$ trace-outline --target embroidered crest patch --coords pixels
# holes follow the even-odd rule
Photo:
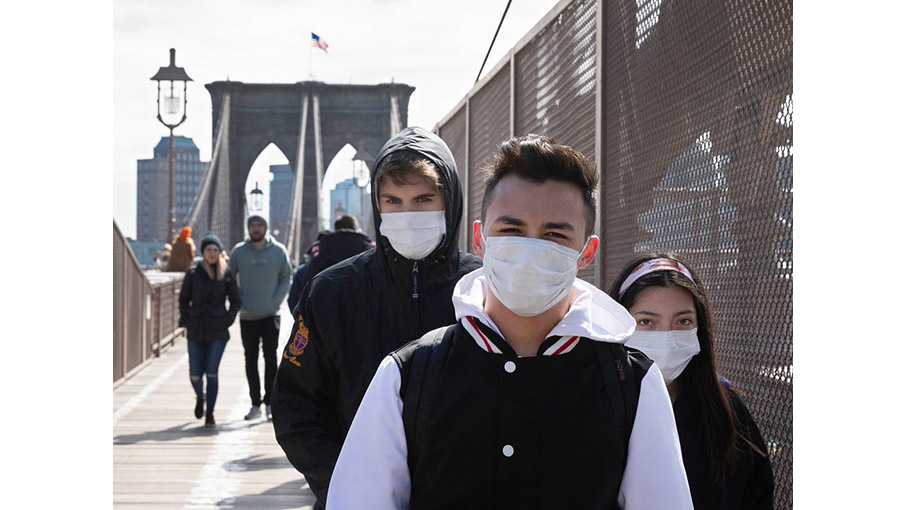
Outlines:
[[[298,356],[301,355],[307,345],[309,332],[301,318],[299,322],[299,327],[295,335],[292,343],[288,347],[289,352],[294,356]]]

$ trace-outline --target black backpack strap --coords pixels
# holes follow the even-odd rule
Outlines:
[[[391,354],[397,363],[401,373],[400,395],[403,402],[402,416],[408,451],[408,462],[411,475],[417,465],[421,446],[424,440],[425,422],[431,414],[435,392],[441,370],[446,360],[457,326],[456,324],[428,332],[421,338],[408,344]]]
[[[632,431],[638,405],[641,381],[652,362],[639,351],[616,343],[596,341],[592,341],[599,365],[612,413],[613,424],[622,439],[621,445],[622,465],[626,464],[628,452],[630,435]]]

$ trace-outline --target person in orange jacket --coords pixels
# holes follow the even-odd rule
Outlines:
[[[194,242],[191,238],[191,226],[184,226],[177,237],[172,243],[171,256],[164,271],[171,272],[185,272],[191,267],[195,257],[196,249]]]

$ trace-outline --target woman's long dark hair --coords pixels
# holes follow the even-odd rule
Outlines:
[[[635,302],[637,295],[646,288],[655,286],[659,287],[678,286],[689,292],[693,298],[697,317],[697,334],[700,346],[700,353],[694,356],[677,380],[682,390],[695,392],[704,407],[705,431],[709,449],[712,479],[717,483],[723,482],[733,470],[737,451],[736,443],[737,427],[728,389],[719,381],[713,349],[713,330],[711,309],[700,279],[690,266],[671,253],[651,253],[628,263],[611,287],[610,296],[629,310]],[[671,270],[656,271],[639,278],[620,296],[619,289],[628,276],[641,264],[654,258],[662,258],[677,261],[686,266],[694,278],[692,282],[680,272]]]

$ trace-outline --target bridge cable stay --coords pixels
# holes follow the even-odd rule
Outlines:
[[[232,190],[230,184],[231,180],[230,169],[230,108],[225,108],[224,133],[221,141],[217,171],[213,183],[214,188],[211,203],[208,230],[215,234],[229,244],[238,241],[232,238],[231,219],[235,217],[231,199]]]
[[[508,0],[507,4],[498,26],[492,40],[482,64],[476,78],[474,83],[478,83],[485,65],[487,61],[494,44],[499,32],[510,6],[512,0]]]
[[[224,96],[223,105],[218,125],[217,133],[210,163],[206,172],[203,184],[199,190],[194,201],[192,209],[182,223],[195,229],[195,225],[200,215],[202,206],[207,200],[212,181],[216,170],[216,166],[220,153],[221,145],[227,125],[229,121],[230,101],[230,95],[228,91]],[[209,224],[212,222],[209,217]]]
[[[390,123],[391,123],[390,127],[391,135],[392,136],[396,135],[402,129],[399,111],[398,99],[396,95],[392,92],[390,96],[391,108]]]
[[[303,190],[303,175],[305,140],[308,109],[308,93],[304,92],[302,98],[302,106],[299,135],[299,139],[296,164],[294,170],[294,177],[291,212],[289,223],[289,231],[287,241],[287,247],[291,260],[298,264],[301,259],[298,235],[302,196]]]
[[[321,131],[320,105],[319,95],[313,91],[313,107],[315,146],[316,174],[316,232],[321,231],[322,221],[321,194],[322,178],[324,170],[323,165],[323,157]]]

